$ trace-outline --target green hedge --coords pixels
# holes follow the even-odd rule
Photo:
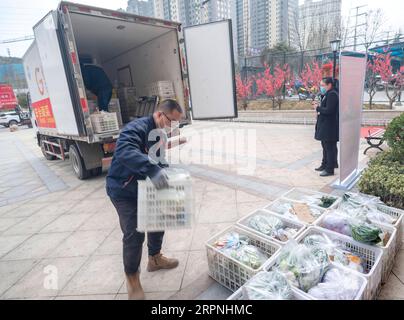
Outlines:
[[[404,166],[396,162],[377,163],[382,160],[379,159],[370,164],[368,168],[364,172],[360,180],[358,185],[360,192],[373,195],[380,197],[383,202],[390,206],[404,209]]]
[[[384,135],[384,137],[391,149],[393,156],[402,163],[404,162],[404,112],[401,115],[393,119],[388,126]]]
[[[379,154],[369,162],[369,166],[364,171],[358,185],[360,192],[373,195],[380,197],[382,201],[391,206],[404,209],[404,113],[394,119],[389,125],[384,136],[391,150]]]

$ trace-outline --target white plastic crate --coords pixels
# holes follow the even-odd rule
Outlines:
[[[284,227],[292,228],[297,230],[296,234],[294,234],[292,238],[296,238],[305,228],[305,224],[296,220],[289,219],[283,216],[269,211],[264,209],[260,209],[254,211],[250,214],[244,217],[237,222],[237,225],[250,231],[258,234],[262,237],[276,242],[282,245],[286,244],[289,241],[282,241],[268,235],[264,234],[250,226],[249,222],[251,218],[257,215],[269,216],[273,216],[279,219],[283,222]]]
[[[220,250],[214,247],[214,243],[222,236],[230,232],[236,232],[241,235],[246,235],[249,239],[249,244],[256,247],[268,255],[268,262],[279,251],[281,247],[278,243],[265,239],[254,233],[236,226],[232,226],[208,240],[206,244],[209,271],[209,275],[215,280],[230,290],[235,291],[240,288],[243,284],[264,268],[265,262],[260,268],[254,269],[227,255]]]
[[[401,249],[403,238],[403,222],[404,210],[398,209],[399,208],[390,207],[386,205],[382,204],[378,204],[377,207],[378,210],[396,219],[397,219],[396,223],[392,225],[397,229],[396,244],[396,253]]]
[[[323,196],[336,198],[336,200],[330,207],[326,208],[324,208],[316,204],[311,204],[311,206],[322,209],[332,209],[337,207],[342,200],[342,198],[338,196],[333,195],[312,190],[303,188],[294,188],[282,195],[282,198],[288,199],[300,202],[306,202],[305,199],[306,196]]]
[[[389,225],[378,223],[371,223],[374,225],[378,226],[381,230],[390,234],[390,238],[385,246],[374,246],[374,247],[382,249],[383,253],[382,262],[382,284],[386,282],[389,276],[393,266],[396,252],[397,239],[396,241],[397,233],[397,229],[394,227]],[[320,219],[316,221],[315,225],[323,228],[322,222],[325,217],[331,213],[325,213]]]
[[[376,298],[379,292],[381,286],[382,266],[382,260],[383,252],[381,249],[374,246],[370,246],[356,241],[350,237],[340,234],[330,230],[319,227],[310,227],[299,235],[296,239],[298,243],[302,243],[307,236],[316,234],[317,235],[325,235],[342,249],[360,255],[365,260],[364,273],[359,272],[348,268],[349,267],[342,266],[343,268],[348,269],[363,276],[367,279],[367,285],[363,299],[366,300],[371,300]],[[332,262],[335,266],[340,264]]]
[[[175,93],[174,86],[172,81],[159,81],[153,83],[148,86],[148,92],[149,96],[153,96],[154,95],[158,96],[163,99],[174,98],[175,98]]]
[[[365,291],[367,286],[367,279],[363,276],[358,273],[352,272],[351,270],[347,269],[335,264],[336,265],[332,265],[332,268],[336,268],[344,271],[356,277],[360,282],[359,290],[358,291],[354,299],[352,300],[363,300],[364,298]],[[272,269],[275,265],[277,256],[279,256],[279,253],[264,266],[264,271],[271,271]],[[303,294],[307,295],[311,300],[318,300],[318,299],[300,289],[294,286],[295,290],[296,290]]]
[[[298,290],[295,288],[291,288],[292,294],[293,294],[293,298],[290,300],[313,300],[312,298],[302,291]],[[243,297],[243,291],[242,287],[240,288],[230,296],[226,299],[229,300],[245,300]],[[260,273],[265,272],[267,271],[262,271],[260,272],[249,280],[247,281],[245,285],[249,283],[251,281],[253,281],[254,277],[255,277]]]
[[[190,175],[186,171],[175,169],[165,169],[169,177],[169,189],[156,190],[150,179],[142,180],[138,181],[138,198],[137,229],[139,232],[162,231],[172,229],[180,229],[191,228],[194,220],[194,203],[192,187],[192,181]]]
[[[278,209],[279,207],[280,206],[290,204],[304,203],[305,202],[290,200],[292,199],[283,198],[279,198],[272,202],[268,205],[264,207],[264,209],[286,217],[292,220],[295,220],[302,223],[307,226],[309,225],[313,225],[314,224],[319,220],[326,210],[322,208],[315,207],[310,205],[309,206],[310,209],[319,211],[320,212],[320,216],[319,217],[315,217],[315,219],[312,223],[308,223],[304,221],[299,220],[298,217],[294,218],[290,216],[286,216],[282,211]]]
[[[95,133],[102,133],[114,131],[119,131],[119,125],[117,116],[115,112],[110,113],[104,112],[100,112],[102,113],[95,113],[90,115],[90,117],[93,129]]]

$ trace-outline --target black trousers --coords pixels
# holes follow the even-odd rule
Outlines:
[[[337,160],[338,155],[337,142],[335,141],[321,141],[321,143],[323,151],[323,157],[321,166],[325,168],[325,170],[329,173],[334,173],[334,170],[338,163],[338,158]]]
[[[142,254],[142,249],[145,238],[145,233],[143,233],[136,231],[137,225],[137,200],[119,199],[110,198],[117,211],[119,218],[120,226],[123,233],[123,261],[125,273],[131,275],[139,271]],[[164,232],[153,232],[147,234],[147,238],[148,252],[149,256],[153,256],[159,253],[161,249],[163,240]]]

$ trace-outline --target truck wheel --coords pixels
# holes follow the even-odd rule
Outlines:
[[[8,124],[9,127],[14,125],[18,125],[18,122],[15,120],[10,120]]]
[[[101,175],[102,173],[102,167],[98,167],[98,168],[91,169],[91,175],[95,177]]]
[[[78,178],[81,180],[85,180],[86,179],[91,175],[91,171],[86,169],[84,163],[84,162],[79,152],[77,147],[75,145],[71,145],[69,149],[69,156],[72,166],[73,170]]]
[[[41,149],[42,153],[46,160],[51,161],[53,161],[57,159],[57,157],[49,154],[45,152],[45,147],[42,139],[41,142]]]

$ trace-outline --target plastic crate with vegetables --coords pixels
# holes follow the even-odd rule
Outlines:
[[[257,232],[261,236],[268,239],[273,240],[283,245],[284,244],[291,239],[296,238],[305,228],[305,224],[300,222],[296,220],[289,219],[285,217],[269,211],[262,209],[253,212],[245,217],[244,217],[237,222],[238,225],[252,232]]]
[[[311,206],[324,209],[331,209],[337,207],[341,199],[340,197],[308,189],[300,188],[293,188],[293,189],[285,193],[282,198],[306,203]]]
[[[327,252],[332,264],[336,264],[349,269],[365,277],[368,282],[364,295],[364,299],[369,300],[374,299],[377,295],[380,289],[382,272],[382,261],[383,251],[379,248],[360,243],[347,236],[325,229],[318,227],[310,227],[297,237],[297,242],[305,244],[307,246],[316,246],[324,248]]]
[[[231,290],[234,291],[241,287],[245,282],[260,271],[261,271],[265,263],[269,260],[280,250],[281,246],[275,242],[265,239],[254,233],[236,226],[233,226],[220,233],[207,241],[206,245],[209,270],[209,275],[221,284]]]
[[[169,167],[166,171],[169,178],[169,189],[157,190],[149,179],[138,181],[138,219],[137,230],[141,232],[162,231],[172,229],[183,229],[192,227],[194,216],[194,207],[192,186],[192,182],[190,174],[184,170]]]
[[[383,250],[382,267],[382,284],[386,281],[389,275],[393,265],[396,252],[396,244],[397,230],[393,227],[385,224],[370,222],[362,211],[358,211],[349,213],[339,209],[335,209],[325,214],[320,220],[316,222],[316,225],[336,232],[351,237],[358,242],[378,247]]]
[[[302,292],[292,287],[287,280],[284,274],[276,271],[268,272],[261,271],[253,277],[244,285],[226,300],[312,300],[309,296]]]
[[[379,197],[358,193],[346,192],[343,197],[342,201],[337,208],[346,212],[362,212],[370,222],[387,224],[397,228],[397,242],[396,251],[400,250],[402,243],[402,228],[403,230],[402,222],[404,214],[403,210],[396,208],[389,207],[382,202]]]
[[[305,203],[282,198],[279,198],[264,208],[264,209],[278,214],[290,219],[302,222],[306,225],[310,225],[315,223],[325,211],[325,209],[318,208]]]
[[[271,261],[265,266],[265,270],[270,271],[277,271],[283,273],[289,281],[291,285],[306,293],[311,297],[315,299],[328,300],[362,300],[367,284],[367,280],[361,276],[337,265],[333,265],[326,249],[315,245],[299,244],[292,240],[285,246],[277,256],[275,261]]]

